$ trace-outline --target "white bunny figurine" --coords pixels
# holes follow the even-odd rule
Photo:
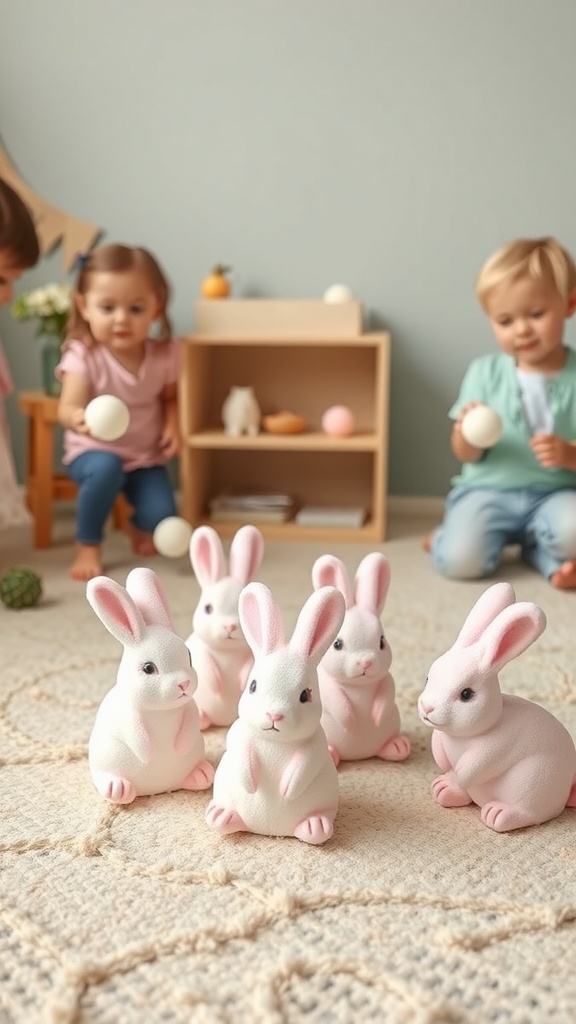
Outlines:
[[[341,625],[345,610],[343,596],[335,588],[323,588],[310,596],[299,614],[292,638],[286,643],[281,613],[267,587],[259,583],[251,583],[242,592],[239,605],[242,627],[254,654],[254,663],[239,703],[238,718],[228,731],[225,752],[215,772],[213,796],[206,813],[206,824],[222,834],[245,831],[266,835],[293,836],[311,844],[320,845],[331,837],[338,804],[338,777],[320,722],[322,712],[317,675],[317,663]]]
[[[509,583],[501,582],[488,588],[472,608],[452,648],[438,658],[430,669],[424,690],[417,701],[421,720],[432,729],[432,753],[443,774],[432,782],[431,790],[435,800],[445,807],[459,807],[474,803],[480,807],[482,822],[499,833],[541,823],[556,817],[568,806],[576,807],[576,747],[568,731],[553,715],[536,703],[500,692],[498,671],[536,640],[544,630],[547,621],[543,611],[532,602],[516,602],[514,590]]]
[[[343,561],[331,555],[323,555],[313,564],[312,581],[315,589],[327,585],[333,585],[342,592],[346,603],[346,614],[339,634],[321,660],[318,671],[323,712],[322,723],[336,766],[341,760],[356,760],[377,756],[385,760],[400,761],[408,757],[411,748],[408,738],[400,733],[400,715],[395,700],[395,683],[390,671],[392,654],[382,628],[381,617],[390,582],[390,566],[384,554],[373,552],[364,557],[358,566],[353,586]]]
[[[211,526],[200,526],[192,534],[189,551],[192,567],[202,591],[192,621],[193,630],[186,642],[199,680],[195,700],[200,712],[200,725],[203,730],[211,726],[229,726],[236,719],[239,700],[251,661],[250,650],[242,633],[238,612],[238,600],[242,587],[253,579],[261,563],[264,550],[264,541],[261,532],[253,525],[245,525],[238,530],[232,539],[229,555],[229,571],[227,571],[223,547],[218,533]]]
[[[192,698],[197,683],[186,644],[173,630],[166,596],[158,578],[150,568],[135,568],[128,574],[126,588],[104,575],[87,582],[87,598],[94,611],[108,630],[124,647],[115,685],[105,696],[98,710],[89,742],[89,766],[94,784],[100,795],[114,803],[131,803],[137,796],[156,794],[179,789],[202,790],[212,785],[214,769],[204,756],[204,740],[200,731],[198,711]]]

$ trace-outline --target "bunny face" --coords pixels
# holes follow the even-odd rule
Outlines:
[[[224,651],[239,645],[247,646],[241,629],[238,614],[238,601],[242,587],[240,583],[230,577],[226,577],[204,587],[193,616],[193,631],[212,649]]]
[[[296,657],[287,658],[285,652],[277,651],[256,660],[248,675],[248,681],[240,699],[238,711],[239,718],[254,731],[264,734],[270,740],[281,743],[298,741],[312,736],[319,727],[322,712],[316,669],[304,659]]]
[[[466,738],[481,734],[494,726],[500,718],[502,711],[502,696],[496,674],[489,672],[479,673],[477,666],[463,659],[462,652],[451,650],[436,660],[430,669],[425,688],[418,699],[418,710],[421,720],[428,726],[453,736]]]
[[[219,535],[212,527],[202,526],[193,531],[190,543],[190,561],[202,592],[193,616],[193,631],[208,648],[225,652],[236,648],[236,644],[246,647],[238,615],[238,601],[241,590],[255,575],[263,558],[264,544],[262,533],[251,524],[240,528],[232,539],[229,556],[229,572],[227,572],[224,550]]]
[[[322,660],[322,667],[328,675],[339,682],[356,685],[383,678],[389,671],[392,663],[392,653],[385,637],[380,621],[376,615],[358,607],[353,607],[348,609],[342,626],[337,637],[326,652]]]
[[[145,644],[126,648],[119,665],[117,683],[129,697],[131,703],[142,710],[167,709],[183,706],[191,700],[197,685],[197,677],[191,666],[190,655],[185,643],[162,627],[148,627]]]

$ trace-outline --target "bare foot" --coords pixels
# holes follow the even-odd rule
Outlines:
[[[559,569],[551,576],[550,581],[552,585],[559,589],[563,589],[572,590],[576,589],[576,561],[567,561],[561,565]]]
[[[87,545],[77,542],[75,550],[75,556],[70,569],[70,575],[73,579],[81,581],[87,581],[95,577],[103,574],[103,568],[101,558],[101,550],[99,545]]]
[[[151,534],[141,530],[129,522],[126,526],[126,532],[130,540],[132,549],[135,554],[146,555],[153,555],[157,553],[153,541]]]

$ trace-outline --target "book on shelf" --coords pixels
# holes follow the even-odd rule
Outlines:
[[[364,507],[346,506],[319,506],[305,505],[296,514],[295,521],[298,525],[309,526],[342,527],[359,528],[365,523],[367,516],[367,511]]]
[[[255,525],[262,523],[283,523],[287,521],[291,518],[292,513],[291,509],[281,509],[283,508],[272,509],[220,508],[210,509],[210,520],[215,523],[223,523],[230,522],[247,523]]]
[[[244,494],[221,494],[216,496],[209,501],[209,510],[211,518],[214,522],[285,522],[292,516],[294,505],[294,498],[290,495],[279,493],[264,494],[260,493]]]

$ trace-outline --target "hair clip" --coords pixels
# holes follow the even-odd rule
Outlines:
[[[89,253],[84,254],[79,252],[76,256],[74,265],[76,270],[80,271],[84,268],[90,257]]]

